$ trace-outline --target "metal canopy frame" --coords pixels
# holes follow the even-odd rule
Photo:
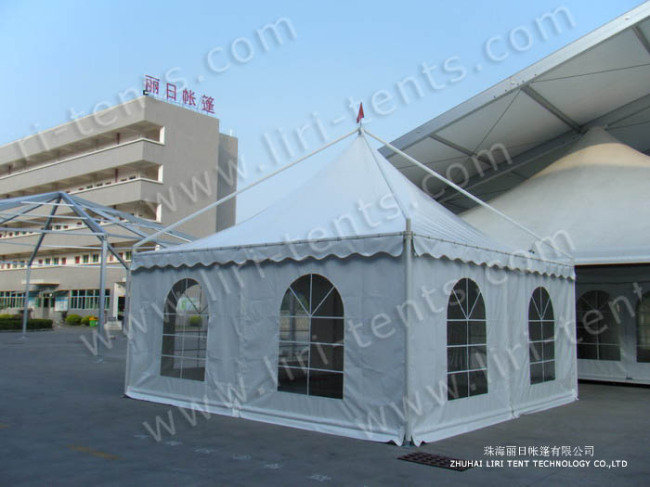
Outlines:
[[[112,208],[97,204],[64,192],[47,193],[0,200],[0,230],[5,231],[27,232],[31,235],[38,235],[36,243],[14,242],[9,239],[1,239],[0,244],[27,246],[33,247],[26,266],[25,292],[22,321],[22,339],[26,338],[32,266],[40,248],[78,248],[74,245],[47,246],[43,244],[46,237],[53,234],[80,238],[84,236],[97,238],[100,245],[96,248],[101,251],[99,289],[98,332],[103,334],[106,317],[105,306],[106,302],[105,287],[107,263],[107,256],[109,251],[128,273],[129,265],[114,248],[115,240],[140,242],[145,240],[155,247],[168,247],[195,240],[195,237],[169,229],[161,225]],[[54,224],[58,220],[68,221],[75,220],[84,224],[73,230],[56,228]],[[120,233],[112,231],[110,227],[119,227]]]
[[[391,145],[420,160],[440,173],[450,170],[455,161],[462,161],[471,169],[462,186],[484,200],[500,194],[527,179],[561,155],[567,144],[577,139],[592,127],[603,127],[621,141],[644,153],[650,153],[650,144],[646,135],[650,130],[650,86],[646,81],[650,72],[650,2],[646,2],[514,75],[394,140]],[[434,197],[454,211],[460,212],[472,207],[472,202],[448,188],[434,187]],[[419,186],[423,173],[386,145],[379,151]],[[486,154],[501,137],[510,154],[510,160],[488,160]],[[626,84],[610,91],[602,88],[607,80]]]

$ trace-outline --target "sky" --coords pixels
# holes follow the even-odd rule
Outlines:
[[[0,94],[0,146],[120,102],[122,92],[142,90],[144,75],[151,75],[213,97],[222,132],[239,138],[240,189],[264,175],[354,129],[358,102],[363,101],[367,128],[388,141],[399,137],[644,2],[637,0],[584,0],[414,1],[238,1],[146,1],[0,0]],[[298,186],[344,148],[341,144],[238,197],[238,220],[247,219]],[[557,24],[538,20],[555,11]],[[275,24],[277,38],[268,27]]]

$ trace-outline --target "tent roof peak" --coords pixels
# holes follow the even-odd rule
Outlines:
[[[139,253],[134,260],[139,267],[185,266],[284,260],[322,259],[328,256],[343,258],[353,255],[371,256],[381,253],[398,256],[404,252],[404,236],[409,220],[416,255],[429,255],[479,264],[528,269],[521,259],[536,260],[535,266],[545,267],[544,259],[499,243],[479,231],[445,208],[404,176],[371,146],[365,134],[361,130],[337,158],[333,158],[298,188],[258,213],[234,226],[198,240],[160,251]],[[572,274],[570,267],[562,263],[557,274]]]

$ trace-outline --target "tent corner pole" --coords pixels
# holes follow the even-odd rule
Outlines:
[[[124,392],[124,396],[127,397],[127,388],[129,381],[131,366],[130,354],[131,342],[131,338],[132,336],[130,328],[130,308],[131,304],[130,300],[131,290],[131,271],[130,267],[126,267],[125,300],[122,321],[122,334],[126,337],[127,343],[125,370]]]
[[[412,395],[411,372],[411,351],[412,319],[412,313],[408,303],[412,303],[413,293],[412,283],[413,275],[413,235],[411,225],[411,220],[407,217],[404,235],[404,255],[405,277],[405,302],[407,305],[406,309],[405,336],[405,390],[404,413],[405,430],[403,446],[409,446],[413,444],[413,440],[412,421],[410,408]]]

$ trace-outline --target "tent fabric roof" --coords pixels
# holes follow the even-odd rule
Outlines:
[[[650,83],[650,3],[646,2],[636,8],[476,96],[399,137],[392,144],[443,175],[454,175],[459,183],[476,196],[487,201],[517,185],[557,159],[560,152],[590,128],[601,126],[624,143],[642,152],[650,152]],[[429,181],[428,190],[455,212],[459,213],[473,206],[472,202],[434,181]],[[383,147],[381,152],[409,178],[419,184],[425,174],[402,157]],[[565,9],[559,7],[554,14],[556,25],[568,30],[570,22]]]
[[[331,162],[298,189],[281,200],[240,224],[199,240],[155,252],[144,252],[135,256],[133,270],[140,267],[187,266],[235,263],[240,264],[248,261],[321,259],[333,255],[341,258],[356,254],[366,256],[385,253],[395,256],[401,255],[404,247],[404,236],[409,220],[414,237],[414,247],[416,254],[493,266],[572,277],[572,266],[566,262],[547,262],[528,254],[522,253],[489,238],[446,209],[409,181],[369,144],[364,134],[353,140],[341,156]]]
[[[650,177],[650,158],[617,140],[601,128],[594,128],[566,149],[563,156],[527,181],[491,201],[491,205],[507,214],[544,237],[551,237],[567,251],[573,254],[577,264],[601,264],[650,262],[650,202],[648,192]],[[530,237],[519,230],[505,225],[485,209],[476,207],[462,215],[465,220],[491,235],[496,235],[512,245],[526,247],[532,244]]]

